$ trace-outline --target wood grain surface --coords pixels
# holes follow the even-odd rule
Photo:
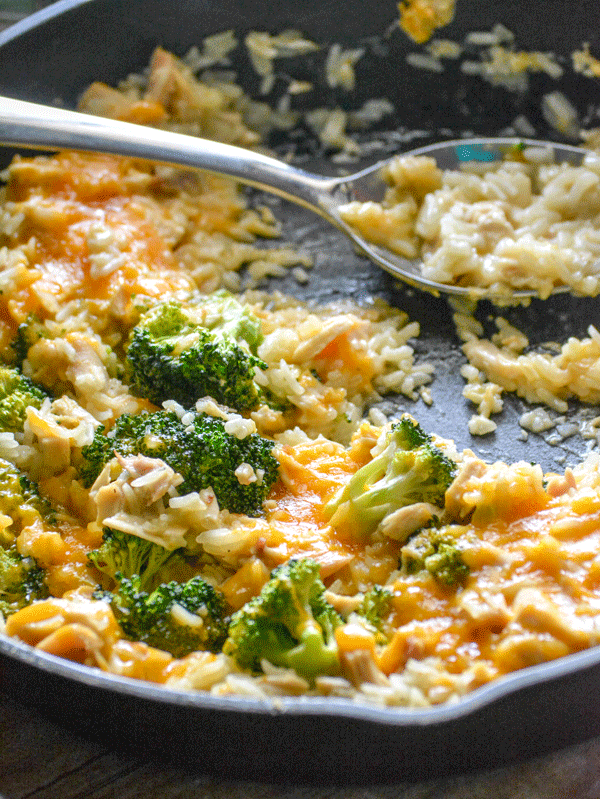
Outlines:
[[[215,780],[194,771],[138,760],[85,740],[46,720],[36,712],[0,693],[0,799],[177,799],[208,797],[215,799],[600,799],[600,738],[530,762],[488,772],[411,785],[405,783],[386,786],[360,787],[284,786]]]

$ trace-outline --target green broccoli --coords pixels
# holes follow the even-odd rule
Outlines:
[[[0,431],[7,432],[22,432],[28,407],[32,406],[38,410],[48,395],[44,390],[33,383],[30,379],[26,377],[17,369],[5,366],[0,366]]]
[[[356,621],[364,626],[374,634],[377,643],[384,644],[388,641],[389,636],[385,628],[385,624],[386,618],[392,607],[392,598],[393,594],[391,590],[379,585],[375,585],[369,591],[365,593],[360,605],[350,615],[348,622]]]
[[[464,584],[470,573],[470,568],[463,559],[461,538],[467,529],[460,525],[446,525],[439,528],[434,524],[415,533],[402,548],[401,552],[400,563],[402,570],[408,574],[413,574],[423,570],[427,571],[439,582],[448,587],[454,587]]]
[[[263,502],[277,477],[279,464],[272,454],[273,442],[254,433],[240,439],[225,431],[225,421],[213,416],[190,412],[191,422],[184,424],[173,411],[158,411],[134,416],[127,414],[119,417],[109,433],[105,433],[104,427],[99,427],[91,444],[82,450],[83,462],[80,467],[80,475],[86,486],[90,486],[117,450],[122,455],[145,455],[150,458],[160,458],[184,478],[177,490],[181,495],[212,486],[220,506],[232,512],[256,516],[260,513]],[[235,472],[243,463],[252,467],[256,480],[247,484],[240,483]]]
[[[171,563],[180,557],[180,550],[169,550],[162,546],[134,535],[106,528],[103,533],[103,543],[99,548],[88,553],[88,561],[101,572],[112,580],[118,582],[123,578],[130,578],[137,577],[140,590],[146,590],[156,582],[166,565]]]
[[[10,349],[3,353],[7,362],[16,367],[22,368],[22,363],[27,357],[30,347],[40,339],[47,335],[42,322],[35,315],[31,314],[26,321],[19,324],[14,338],[10,343]]]
[[[340,667],[334,629],[343,622],[331,605],[326,602],[318,564],[310,559],[293,560],[275,569],[259,595],[251,600],[232,616],[228,637],[222,651],[232,657],[241,668],[260,673],[263,659],[277,666],[291,668],[300,675],[312,681],[319,674],[338,674]]]
[[[0,615],[5,618],[37,599],[42,599],[48,597],[48,590],[44,581],[45,573],[43,569],[38,566],[32,557],[23,557],[19,555],[15,547],[5,548],[0,546]]]
[[[454,478],[456,466],[433,442],[416,421],[407,416],[391,426],[384,450],[356,472],[345,486],[326,504],[324,511],[332,526],[342,534],[354,539],[363,540],[376,530],[381,521],[388,515],[399,508],[418,502],[427,502],[437,505],[443,505],[445,492]]]
[[[34,558],[21,556],[16,549],[15,541],[23,528],[35,525],[47,527],[55,524],[54,512],[49,501],[40,495],[36,485],[14,465],[6,460],[0,459],[0,514],[13,520],[0,531],[0,614],[6,617],[38,598],[44,598],[49,594],[44,581],[45,571],[36,564]]]
[[[159,405],[165,400],[172,399],[187,407],[192,407],[200,397],[210,396],[218,402],[241,412],[251,410],[258,405],[260,390],[254,379],[256,367],[263,370],[268,366],[255,354],[262,338],[259,320],[243,305],[226,292],[218,292],[195,305],[185,306],[172,302],[160,305],[145,313],[133,331],[127,351],[127,374],[132,391]]]
[[[49,501],[40,495],[36,485],[29,478],[10,462],[0,458],[0,514],[12,518],[12,523],[0,531],[0,543],[5,545],[12,544],[23,527],[30,526],[37,522],[53,525],[55,521],[54,512]]]
[[[125,456],[140,454],[161,459],[185,479],[176,489],[182,495],[212,486],[220,506],[232,512],[255,516],[261,512],[262,504],[278,474],[278,462],[272,454],[273,442],[254,433],[240,439],[225,431],[225,421],[219,418],[190,412],[191,422],[184,424],[173,411],[158,411],[136,415],[121,415],[108,434],[102,426],[96,431],[93,442],[82,450],[83,461],[80,467],[80,475],[86,486],[90,486],[116,451]],[[240,483],[235,471],[243,464],[248,464],[254,470],[255,480],[246,484]]]
[[[227,633],[228,619],[226,602],[222,594],[198,575],[183,584],[173,581],[161,584],[150,593],[142,590],[142,582],[138,576],[121,579],[118,589],[113,593],[96,591],[93,597],[109,601],[116,618],[126,637],[169,652],[177,658],[198,650],[220,652]]]

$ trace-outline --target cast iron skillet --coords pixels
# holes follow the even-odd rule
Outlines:
[[[192,764],[204,772],[245,779],[363,783],[425,778],[512,762],[600,734],[600,703],[589,700],[600,691],[600,648],[519,672],[473,693],[454,706],[412,711],[375,709],[338,700],[286,699],[271,703],[176,692],[108,675],[37,652],[10,639],[0,640],[0,686],[64,724],[102,740],[140,753]],[[567,71],[558,84],[543,75],[532,75],[529,93],[522,97],[463,75],[455,64],[439,75],[406,66],[405,54],[418,48],[397,31],[387,40],[381,36],[396,17],[395,2],[302,0],[270,5],[267,25],[264,0],[63,0],[0,35],[0,93],[31,100],[74,106],[79,93],[95,78],[113,83],[144,66],[157,43],[179,55],[211,33],[233,28],[240,38],[249,30],[298,28],[320,43],[365,44],[368,53],[358,64],[359,89],[349,96],[321,85],[313,102],[358,107],[368,97],[388,97],[399,111],[370,133],[384,144],[384,153],[462,133],[497,135],[520,113],[535,123],[539,138],[556,138],[539,113],[541,94],[561,88],[576,105],[584,122],[600,104],[599,83]],[[387,275],[353,253],[348,243],[322,222],[295,207],[282,204],[275,210],[284,221],[284,239],[298,244],[315,257],[316,266],[308,286],[301,288],[290,278],[278,281],[275,287],[309,300],[325,301],[347,296],[360,300],[379,296],[408,311],[423,327],[416,353],[436,365],[432,407],[392,397],[383,406],[413,413],[427,429],[455,439],[459,448],[470,447],[483,457],[540,462],[546,471],[580,461],[586,444],[576,435],[553,446],[543,437],[520,438],[519,415],[529,407],[509,396],[496,434],[473,440],[466,431],[471,410],[462,399],[461,355],[446,301],[399,286]],[[515,32],[519,49],[553,51],[569,63],[569,53],[586,41],[598,53],[600,22],[597,0],[580,0],[566,8],[563,0],[477,0],[459,0],[456,20],[441,34],[460,41],[469,30],[488,30],[499,21]],[[531,335],[532,343],[584,335],[589,324],[598,322],[597,301],[560,296],[503,314]],[[334,169],[308,135],[294,146],[303,165],[326,172]],[[315,78],[323,55],[286,65],[298,77]],[[233,62],[247,91],[257,91],[257,81],[242,53]],[[577,421],[596,414],[573,404],[568,415]],[[281,138],[270,143],[284,154],[292,146]],[[493,309],[483,304],[479,315],[484,323]],[[0,148],[1,163],[8,163],[13,153]]]

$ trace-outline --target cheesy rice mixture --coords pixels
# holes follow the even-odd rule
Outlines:
[[[266,209],[251,209],[233,181],[114,157],[68,153],[15,160],[6,171],[0,216],[0,348],[8,365],[41,388],[41,398],[28,406],[21,422],[0,432],[0,472],[17,477],[23,497],[0,514],[0,542],[17,564],[34,563],[43,588],[3,618],[4,633],[43,651],[124,676],[187,690],[265,698],[286,695],[335,696],[393,706],[424,707],[450,701],[507,673],[589,648],[600,642],[600,462],[597,453],[564,474],[543,474],[539,465],[483,462],[470,451],[458,453],[451,442],[423,433],[412,417],[389,421],[369,405],[390,391],[427,401],[432,366],[417,361],[410,342],[420,332],[404,313],[382,304],[310,307],[291,298],[250,289],[235,297],[255,335],[253,399],[243,411],[230,407],[218,396],[203,393],[185,405],[173,396],[160,401],[141,390],[128,360],[139,325],[157,319],[165,306],[196,320],[207,302],[240,291],[242,266],[253,281],[288,267],[311,267],[305,256],[284,247],[262,247],[257,239],[278,236],[278,223]],[[259,136],[247,125],[239,93],[199,82],[183,63],[158,48],[145,81],[131,81],[120,91],[96,83],[83,96],[82,109],[257,147]],[[192,436],[198,419],[219,425],[237,443],[266,440],[277,470],[257,513],[230,510],[218,484],[184,490],[189,479],[151,452],[156,443],[148,432],[142,452],[118,449],[122,421],[160,417]],[[361,494],[347,500],[349,488],[387,455],[397,435],[418,436],[406,449],[442,463],[447,480],[437,492],[407,493],[408,500],[367,505],[376,484],[368,478]],[[111,575],[98,552],[115,540],[144,545],[173,567],[147,591],[137,590],[128,609],[116,597],[128,581],[125,554]],[[202,635],[216,596],[222,613],[218,645],[157,647],[166,624]],[[138,639],[131,631],[137,610],[168,581],[173,599],[153,632]],[[235,477],[241,488],[262,487],[268,474],[244,460],[236,464]],[[300,563],[313,570],[310,599],[301,604],[290,574]],[[108,441],[107,460],[93,480],[86,479],[85,461],[100,439]],[[295,596],[293,625],[274,599],[277,579]],[[476,335],[463,335],[471,359],[484,371],[488,352]],[[255,637],[257,658],[242,657],[238,632],[245,624]],[[192,609],[181,586],[202,584],[206,602]],[[178,353],[202,339],[194,326]],[[405,453],[387,468],[404,476]],[[559,396],[586,393],[568,382]],[[499,394],[487,396],[488,419]],[[259,626],[269,607],[268,631]],[[508,389],[520,390],[517,373]],[[479,374],[465,375],[475,387]]]

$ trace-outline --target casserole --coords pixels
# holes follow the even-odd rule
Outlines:
[[[359,708],[340,701],[280,700],[269,705],[238,698],[218,699],[170,692],[97,674],[2,640],[3,684],[83,730],[132,747],[193,763],[206,770],[249,778],[371,782],[424,777],[477,767],[486,767],[578,740],[597,731],[597,719],[586,701],[598,677],[598,652],[594,650],[516,674],[470,695],[457,706],[423,711],[394,711]],[[95,78],[111,83],[144,65],[157,42],[180,54],[208,34],[231,27],[240,33],[260,26],[260,6],[141,3],[111,3],[104,0],[76,3],[65,0],[0,36],[0,90],[27,99],[73,104],[83,88]],[[427,425],[462,445],[477,446],[484,456],[540,461],[545,468],[557,468],[561,458],[578,459],[585,444],[567,437],[555,448],[541,438],[520,439],[516,419],[523,407],[519,400],[510,401],[492,443],[475,444],[465,435],[470,410],[456,404],[459,359],[449,309],[444,301],[394,286],[390,279],[353,255],[337,236],[295,209],[284,209],[284,233],[318,256],[315,272],[301,297],[320,301],[335,296],[383,296],[409,310],[425,332],[420,345],[434,355],[438,367],[433,405],[418,412]],[[450,69],[441,80],[421,71],[410,72],[410,82],[398,81],[385,64],[402,63],[412,44],[396,37],[380,62],[366,62],[359,76],[358,99],[386,94],[401,111],[401,119],[385,120],[393,130],[423,128],[423,118],[434,136],[443,128],[461,131],[467,123],[477,133],[494,132],[525,107],[540,125],[538,96],[546,90],[533,82],[526,99],[480,84],[460,85],[460,76]],[[517,30],[523,47],[566,52],[592,39],[593,6],[582,3],[565,38],[520,19],[519,4],[489,4],[472,20],[460,13],[447,32],[458,37],[472,28],[486,29],[499,20]],[[395,8],[381,9],[381,16],[357,12],[356,8],[303,4],[281,8],[281,19],[273,20],[273,31],[292,26],[323,42],[334,14],[339,39],[349,42],[380,35],[395,17]],[[572,332],[579,335],[593,319],[593,301],[558,296],[549,302],[510,312],[543,340]],[[593,93],[593,86],[570,75],[580,108],[587,108],[581,87]],[[290,293],[299,292],[291,279],[276,284]],[[65,706],[85,709],[85,713],[64,713]],[[462,91],[469,113],[456,102]],[[308,145],[303,158],[315,156]]]

